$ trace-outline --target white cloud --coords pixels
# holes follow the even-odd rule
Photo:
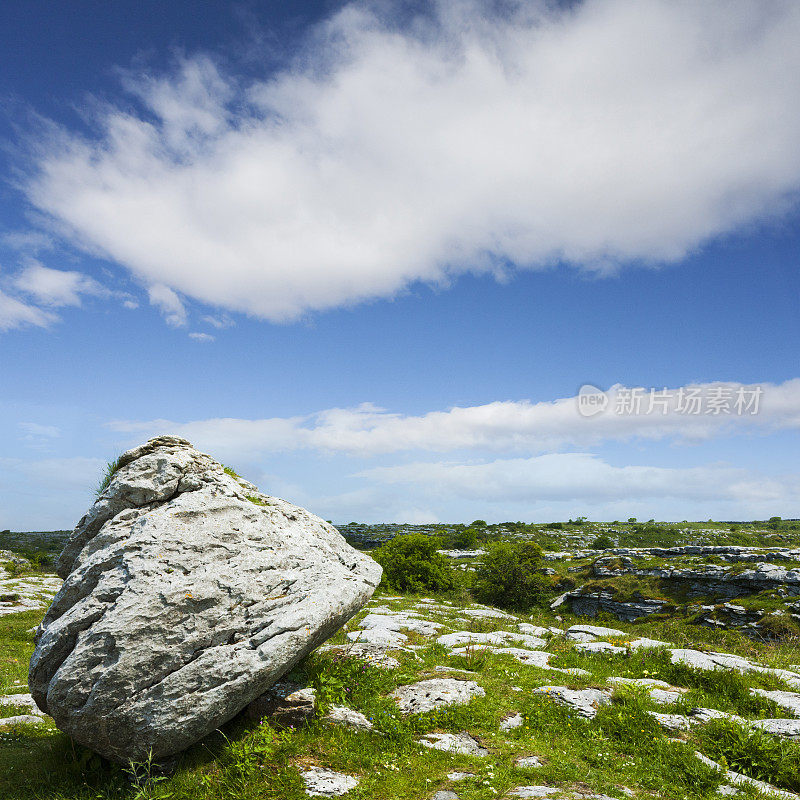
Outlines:
[[[203,316],[201,320],[218,329],[225,329],[234,326],[235,322],[228,315],[224,314],[218,317],[210,315]]]
[[[6,294],[0,289],[0,331],[6,331],[30,325],[41,327],[47,327],[59,319],[55,314],[27,304]]]
[[[615,466],[593,454],[563,453],[516,459],[501,459],[483,463],[423,462],[365,470],[355,476],[378,486],[395,487],[394,502],[432,503],[437,510],[462,509],[496,518],[557,519],[585,512],[594,519],[624,518],[641,510],[660,519],[720,519],[745,519],[792,513],[800,486],[800,474],[774,476],[724,464],[716,464],[687,468],[669,468],[641,465]],[[381,494],[373,492],[373,500]]]
[[[397,5],[348,5],[318,30],[292,68],[250,84],[223,73],[203,56],[185,60],[173,75],[128,77],[126,84],[142,103],[142,113],[106,106],[97,119],[103,134],[93,142],[68,132],[37,150],[36,169],[26,188],[31,202],[72,230],[78,245],[95,247],[131,270],[140,280],[213,305],[274,320],[291,319],[308,311],[392,295],[415,281],[444,282],[464,271],[493,271],[506,261],[527,269],[564,261],[601,271],[629,261],[673,261],[712,238],[785,211],[800,185],[800,47],[800,5],[792,0],[710,0],[702,3],[665,0],[589,0],[566,11],[543,1],[520,4],[508,17],[498,17],[485,2],[437,2],[430,18],[401,29],[385,19]],[[182,324],[182,312],[170,311],[173,324]]]
[[[109,292],[91,277],[79,272],[52,269],[32,260],[14,279],[14,284],[17,289],[32,296],[40,303],[53,307],[81,305],[81,293],[99,296],[108,296]]]
[[[9,247],[24,252],[33,253],[37,253],[43,250],[52,250],[55,245],[53,238],[49,235],[38,231],[13,231],[3,234],[0,238],[0,242]]]
[[[149,299],[151,304],[157,307],[164,317],[167,324],[172,327],[184,327],[187,323],[187,312],[183,303],[176,293],[168,287],[162,284],[157,284],[150,287],[148,290]]]
[[[18,423],[20,429],[25,432],[28,436],[33,437],[56,438],[61,436],[61,432],[59,428],[55,426],[42,425],[38,423],[25,422]]]
[[[168,430],[185,437],[209,451],[236,455],[311,449],[360,456],[413,450],[443,452],[463,450],[505,452],[542,452],[570,447],[591,447],[605,441],[654,440],[668,439],[697,441],[746,432],[767,433],[776,430],[800,429],[800,377],[778,384],[706,383],[671,389],[665,415],[657,404],[650,410],[649,395],[644,389],[638,413],[617,413],[618,406],[629,396],[625,387],[617,386],[610,389],[607,411],[588,418],[579,414],[577,397],[534,403],[527,401],[500,401],[478,406],[430,412],[419,416],[397,414],[366,404],[350,409],[328,409],[306,417],[255,419],[221,418],[183,422],[165,420],[114,422],[111,427],[122,432],[154,434]],[[680,410],[679,397],[687,398],[694,391],[701,400],[698,414]],[[713,396],[728,398],[728,412],[708,414]],[[748,411],[745,405],[738,414],[736,405],[740,392],[746,403],[758,400]]]
[[[469,497],[494,502],[525,500],[534,497],[540,500],[580,500],[586,502],[663,497],[695,499],[719,499],[720,495],[729,496],[748,483],[748,471],[727,466],[709,466],[680,469],[645,466],[615,467],[593,454],[579,453],[561,453],[518,459],[501,459],[486,463],[470,464],[447,462],[421,462],[365,470],[357,475],[377,483],[414,485],[438,495]],[[800,478],[794,477],[792,486],[800,488]]]
[[[188,337],[198,342],[205,343],[211,342],[215,341],[215,337],[209,334],[201,332],[189,332]]]

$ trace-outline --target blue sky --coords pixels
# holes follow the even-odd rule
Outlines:
[[[799,8],[791,2],[682,3],[591,0],[568,8],[473,2],[426,4],[268,3],[6,3],[0,9],[0,442],[0,529],[71,528],[86,508],[105,460],[157,433],[181,434],[271,491],[336,521],[613,518],[722,519],[798,517],[800,401],[800,225]],[[576,396],[585,383],[610,392],[605,412],[583,417]],[[645,400],[636,413],[622,413],[627,391],[638,386]],[[667,388],[669,405],[648,410],[649,392]],[[688,390],[702,399],[698,414],[680,406]],[[737,414],[737,391],[759,404]],[[721,413],[711,413],[714,393],[726,400]]]

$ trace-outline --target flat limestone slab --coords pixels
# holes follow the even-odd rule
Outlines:
[[[305,784],[305,791],[308,796],[334,797],[346,794],[358,785],[359,781],[354,777],[326,769],[316,767],[300,772]]]
[[[485,690],[473,681],[461,680],[449,678],[436,678],[398,687],[391,695],[397,702],[402,714],[422,713],[447,706],[452,705],[469,703],[473,698],[485,695]]]

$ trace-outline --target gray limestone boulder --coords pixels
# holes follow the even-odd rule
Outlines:
[[[335,528],[301,508],[259,492],[254,486],[225,472],[223,466],[178,437],[161,436],[125,453],[107,489],[77,525],[58,562],[58,572],[65,580],[37,632],[29,674],[30,690],[39,708],[52,716],[57,726],[80,743],[115,761],[165,758],[188,747],[236,715],[351,618],[368,601],[381,577],[381,567],[349,546]]]

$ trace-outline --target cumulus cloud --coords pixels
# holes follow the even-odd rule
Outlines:
[[[31,325],[45,328],[59,319],[55,314],[25,303],[7,294],[0,290],[0,331],[6,331]]]
[[[25,189],[33,204],[73,232],[76,244],[96,248],[129,269],[146,285],[159,284],[160,305],[178,307],[176,292],[212,305],[273,320],[289,320],[306,312],[391,295],[418,281],[443,283],[465,271],[500,273],[507,264],[531,269],[561,261],[604,272],[626,262],[670,262],[717,236],[785,211],[800,186],[800,48],[800,5],[792,0],[639,0],[589,0],[563,9],[549,2],[498,4],[462,1],[433,4],[430,14],[405,27],[392,22],[392,3],[347,5],[311,35],[307,50],[281,72],[250,82],[224,72],[204,56],[185,59],[172,75],[127,77],[126,86],[141,105],[104,106],[97,119],[100,134],[92,140],[67,131],[37,150],[36,165]],[[182,311],[171,310],[167,320],[183,325]]]
[[[202,332],[191,332],[187,335],[196,342],[206,343],[215,341],[215,336]]]
[[[614,466],[596,455],[583,453],[563,453],[516,459],[501,459],[484,463],[422,462],[360,471],[357,476],[379,486],[397,487],[397,494],[412,498],[418,503],[430,502],[439,508],[458,508],[460,503],[469,502],[476,511],[501,509],[501,517],[508,519],[511,509],[518,510],[522,517],[563,518],[555,509],[586,509],[594,519],[611,519],[633,513],[635,509],[646,509],[661,519],[683,519],[698,509],[704,510],[696,518],[707,518],[712,511],[715,518],[757,518],[774,513],[790,513],[800,487],[800,474],[765,475],[755,470],[718,464],[687,468],[668,468],[645,465]]]
[[[163,284],[157,284],[152,286],[148,290],[149,299],[152,306],[157,307],[162,314],[167,324],[171,327],[184,327],[187,323],[187,312],[183,303],[176,293],[171,289]]]
[[[68,306],[81,306],[81,294],[108,296],[110,293],[94,279],[80,272],[51,269],[32,259],[14,279],[14,284],[17,289],[33,297],[38,302],[51,307]]]
[[[675,498],[715,500],[741,497],[743,493],[757,497],[782,498],[800,489],[800,476],[791,476],[785,479],[757,478],[748,470],[724,465],[716,465],[687,468],[669,468],[649,466],[614,466],[593,454],[579,453],[561,453],[522,459],[502,459],[484,463],[422,462],[364,470],[358,475],[378,483],[416,485],[436,494],[443,492],[449,495],[466,496],[492,502],[505,501],[517,502],[533,497],[543,500],[581,500],[585,502],[607,501],[616,499]]]
[[[650,390],[617,386],[608,391],[606,409],[592,416],[584,416],[579,409],[580,396],[535,403],[526,400],[493,402],[485,405],[429,412],[418,416],[393,413],[367,403],[352,409],[328,409],[309,416],[261,419],[220,418],[182,422],[164,420],[138,421],[116,421],[110,426],[121,432],[154,434],[169,430],[212,452],[237,455],[310,449],[365,457],[401,451],[475,451],[542,452],[570,447],[590,447],[607,441],[650,440],[670,439],[696,441],[745,432],[800,429],[800,378],[777,384],[707,383],[669,389]]]

